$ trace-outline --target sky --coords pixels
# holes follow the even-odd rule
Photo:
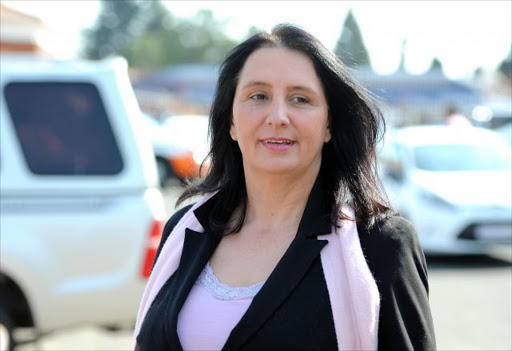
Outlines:
[[[176,17],[192,17],[199,9],[211,9],[216,19],[225,22],[226,33],[237,41],[245,36],[249,27],[254,26],[263,30],[270,30],[273,25],[282,22],[291,22],[299,25],[316,36],[330,49],[334,49],[347,13],[351,8],[360,27],[364,41],[368,49],[372,66],[378,74],[392,74],[399,66],[402,42],[406,39],[405,54],[405,67],[412,75],[426,72],[435,56],[441,60],[445,74],[454,79],[469,78],[479,66],[487,71],[493,71],[510,52],[512,41],[512,0],[495,1],[163,1]],[[80,31],[93,25],[100,7],[98,0],[51,1],[5,0],[1,2],[39,17],[62,38],[60,50],[68,55],[75,55],[80,44]]]

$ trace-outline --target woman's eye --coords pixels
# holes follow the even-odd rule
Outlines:
[[[258,93],[256,94],[252,94],[254,95],[250,96],[250,99],[258,101],[261,101],[266,99],[266,96],[264,94]]]
[[[292,100],[293,102],[302,104],[310,102],[308,100],[308,99],[302,96],[296,96],[292,98]]]

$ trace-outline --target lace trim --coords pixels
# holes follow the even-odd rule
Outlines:
[[[264,284],[264,282],[256,283],[256,284],[244,287],[233,287],[223,283],[218,280],[214,273],[212,268],[208,262],[205,267],[200,274],[198,278],[196,283],[202,286],[206,289],[216,298],[222,300],[232,300],[239,299],[247,297],[252,297],[256,295]]]

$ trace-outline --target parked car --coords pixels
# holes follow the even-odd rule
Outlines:
[[[165,217],[163,197],[159,189],[155,159],[149,140],[141,131],[139,109],[128,78],[126,61],[120,58],[94,62],[78,61],[30,60],[2,57],[2,73],[0,77],[0,206],[0,337],[2,350],[14,349],[13,330],[19,327],[30,327],[39,335],[67,327],[86,324],[110,327],[133,325],[141,296],[153,262]]]
[[[143,113],[143,116],[156,158],[161,186],[165,186],[168,180],[172,178],[176,178],[182,181],[197,178],[203,175],[208,171],[209,165],[207,158],[209,149],[208,140],[208,116],[200,115],[173,115],[160,121],[150,115]]]
[[[512,122],[505,124],[493,130],[496,132],[505,139],[507,143],[512,146]]]
[[[391,133],[386,138],[379,158],[384,184],[395,207],[414,224],[418,232],[420,241],[425,252],[436,254],[488,254],[497,246],[512,244],[512,201],[511,150],[509,145],[495,133],[489,130],[473,127],[425,126],[404,128]]]

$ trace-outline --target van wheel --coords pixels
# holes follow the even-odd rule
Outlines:
[[[13,331],[14,325],[9,315],[3,306],[0,305],[0,351],[14,351],[15,343],[13,339]]]
[[[157,166],[159,181],[161,188],[165,187],[166,184],[168,179],[171,175],[170,172],[170,168],[166,161],[162,159],[157,159]]]

